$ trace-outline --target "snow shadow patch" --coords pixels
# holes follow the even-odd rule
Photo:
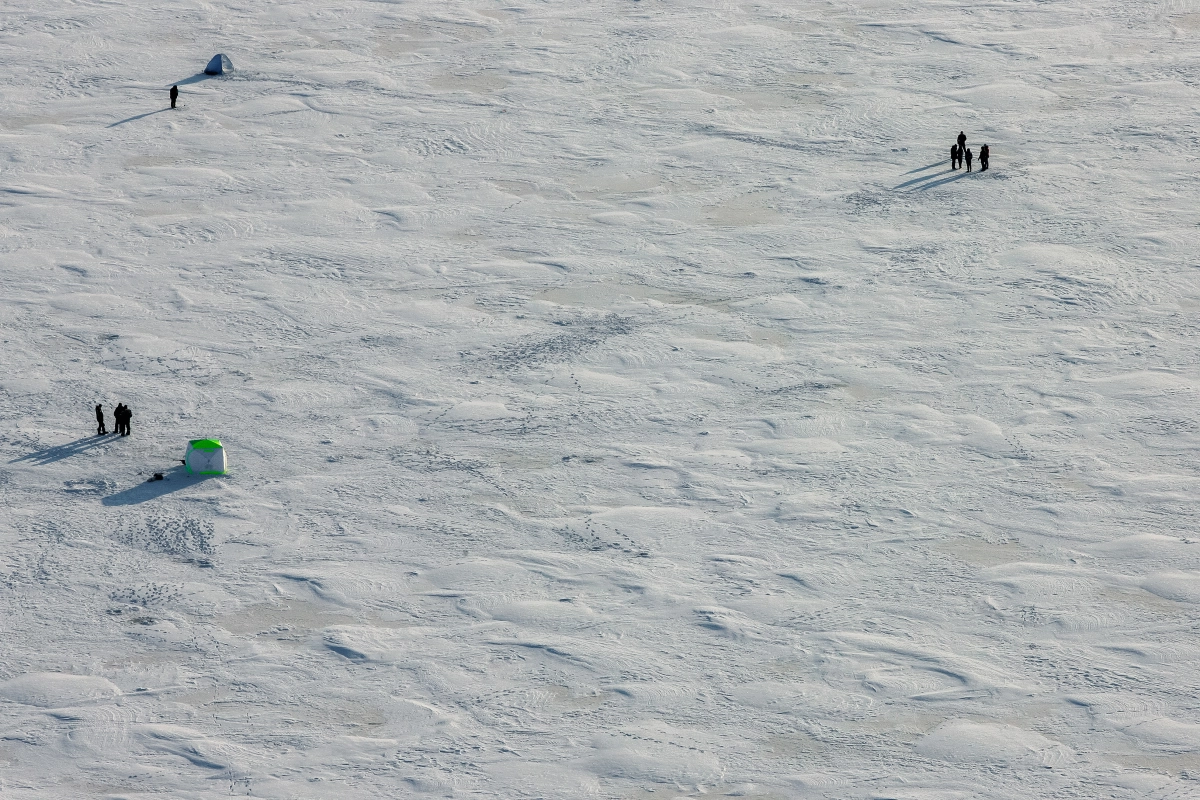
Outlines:
[[[565,329],[562,333],[548,337],[530,337],[497,349],[480,359],[497,369],[510,371],[522,368],[536,367],[549,363],[566,363],[611,337],[631,334],[635,328],[634,319],[609,312],[605,317],[570,321],[564,320],[554,322]]]
[[[62,445],[58,445],[21,456],[8,463],[28,462],[38,465],[43,465],[56,462],[94,449],[112,440],[115,434],[90,436]]]
[[[214,476],[191,476],[181,467],[177,467],[164,473],[163,480],[143,482],[117,493],[104,497],[100,502],[105,506],[119,506],[134,505],[154,500],[176,491],[200,484]]]

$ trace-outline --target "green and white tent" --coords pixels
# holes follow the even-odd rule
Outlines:
[[[221,475],[227,472],[227,460],[225,450],[219,439],[207,438],[190,441],[187,448],[184,461],[185,468],[190,475]]]

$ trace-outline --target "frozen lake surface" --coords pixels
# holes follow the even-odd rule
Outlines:
[[[373,800],[386,797],[605,798],[1200,798],[1200,532],[1197,528],[1200,77],[1200,1],[683,3],[677,1],[222,3],[8,0],[0,14],[0,409],[0,793],[6,800],[169,797]],[[232,472],[202,481],[179,472],[188,439],[221,437]],[[948,149],[959,129],[993,152],[988,173],[950,172]],[[92,406],[132,406],[132,437],[93,437]],[[199,75],[215,52],[230,56],[232,75]]]

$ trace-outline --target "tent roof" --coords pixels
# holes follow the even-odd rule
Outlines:
[[[216,439],[210,439],[206,438],[189,441],[189,446],[194,449],[199,450],[214,450],[221,449],[222,445],[220,441]]]
[[[220,75],[233,69],[233,66],[229,58],[223,54],[216,54],[210,61],[205,68],[205,74],[214,75]]]

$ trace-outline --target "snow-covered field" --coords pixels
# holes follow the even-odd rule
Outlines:
[[[1196,171],[1200,131],[1200,1],[695,2],[672,0],[232,3],[6,0],[0,12],[0,504],[0,797],[95,798],[693,797],[806,798],[1200,798],[1200,533],[1197,529],[1200,269]],[[230,449],[230,476],[189,480],[177,468],[188,438],[219,436]],[[987,174],[948,172],[948,148],[959,129],[994,153]],[[92,437],[94,403],[133,407],[132,437]],[[232,58],[232,76],[195,76],[215,52]],[[167,86],[179,82],[180,109],[167,110]]]

